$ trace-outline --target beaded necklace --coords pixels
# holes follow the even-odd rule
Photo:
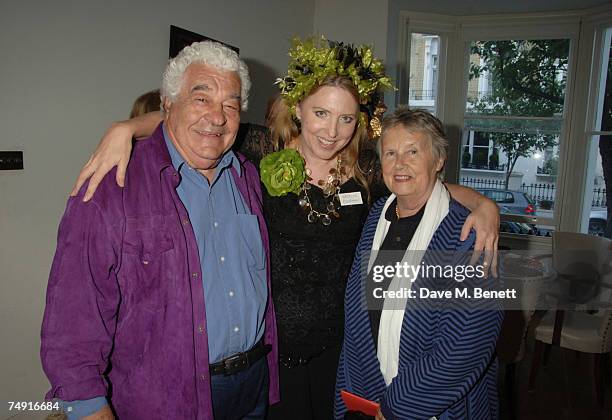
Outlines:
[[[306,169],[307,178],[303,184],[298,203],[307,212],[307,219],[309,223],[313,223],[319,219],[324,226],[329,226],[332,220],[331,216],[338,218],[340,217],[339,211],[340,203],[339,194],[342,183],[342,179],[346,174],[345,168],[342,164],[342,158],[338,154],[336,167],[330,169],[329,174],[325,181],[319,179],[318,184],[321,188],[326,198],[331,197],[326,206],[326,211],[319,211],[314,208],[307,191],[312,188],[309,182],[311,171]]]

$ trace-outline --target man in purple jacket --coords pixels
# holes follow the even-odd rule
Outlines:
[[[217,43],[201,42],[186,48],[165,68],[161,93],[164,106],[164,120],[150,138],[136,143],[128,168],[125,187],[118,188],[111,173],[104,179],[91,202],[82,202],[84,187],[76,198],[70,198],[59,229],[57,249],[50,275],[42,333],[42,364],[52,386],[46,398],[58,398],[69,418],[104,419],[213,419],[264,418],[267,405],[279,400],[275,319],[270,290],[268,236],[262,213],[260,182],[255,167],[230,149],[237,134],[241,110],[246,108],[250,82],[246,66],[232,50]]]

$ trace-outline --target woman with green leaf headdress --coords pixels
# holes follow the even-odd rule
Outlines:
[[[335,378],[343,331],[343,315],[344,289],[362,227],[371,204],[386,193],[373,140],[368,138],[368,123],[376,106],[381,102],[380,90],[392,88],[390,79],[385,75],[382,62],[374,57],[370,46],[359,47],[327,41],[321,36],[303,40],[295,39],[289,52],[290,58],[287,75],[276,80],[281,92],[268,113],[269,129],[253,124],[242,124],[236,143],[242,153],[259,167],[264,190],[264,208],[270,236],[271,275],[279,338],[281,402],[269,408],[269,419],[328,419],[332,417]],[[95,173],[98,179],[112,166],[122,161],[118,173],[122,173],[129,158],[129,141],[135,132],[140,136],[150,134],[159,123],[160,115],[154,114],[144,118],[115,124],[103,139],[99,149],[79,176],[79,183]],[[454,197],[473,211],[464,228],[467,234],[473,226],[479,238],[476,245],[491,250],[497,246],[498,210],[495,204],[469,189],[457,186],[448,186]]]

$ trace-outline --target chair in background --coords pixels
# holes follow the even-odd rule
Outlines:
[[[505,310],[505,314],[496,348],[497,356],[505,371],[505,397],[511,419],[515,419],[517,406],[516,377],[518,366],[525,356],[528,333],[536,320],[536,310],[544,284],[551,277],[552,267],[550,255],[545,255],[534,257],[518,252],[505,253],[501,263],[501,279],[504,283],[504,287],[509,287],[516,290],[521,301],[513,303],[512,309]]]
[[[566,232],[554,232],[553,237],[553,267],[557,274],[556,282],[564,287],[566,296],[574,303],[583,304],[585,308],[592,311],[581,311],[577,310],[565,311],[560,308],[555,311],[548,311],[535,330],[535,345],[529,381],[529,390],[533,391],[543,352],[545,361],[552,345],[592,355],[594,388],[597,401],[602,407],[603,399],[604,376],[609,376],[609,354],[612,350],[612,312],[609,299],[612,288],[611,262],[612,248],[612,241],[602,237]],[[607,298],[607,302],[597,302],[597,295],[600,299]],[[596,310],[599,305],[604,309]]]

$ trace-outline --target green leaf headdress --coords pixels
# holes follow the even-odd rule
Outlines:
[[[282,95],[294,117],[296,110],[296,105],[328,77],[334,75],[345,76],[351,79],[357,88],[361,109],[372,116],[375,107],[380,99],[379,92],[386,89],[393,89],[390,78],[385,75],[383,63],[374,57],[371,46],[363,45],[357,47],[339,42],[329,41],[322,37],[309,37],[303,41],[294,37],[289,53],[290,58],[287,76],[277,79],[276,83],[279,87]],[[364,123],[363,116],[360,116],[360,124]]]

